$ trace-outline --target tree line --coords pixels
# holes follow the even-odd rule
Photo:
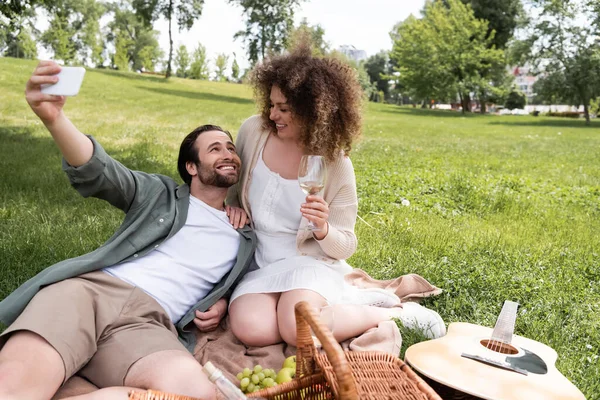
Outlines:
[[[343,58],[356,69],[366,97],[373,101],[420,104],[426,106],[439,102],[460,104],[463,112],[470,112],[475,101],[484,114],[488,104],[504,105],[508,108],[523,108],[526,96],[516,87],[509,66],[527,65],[540,78],[534,86],[536,103],[565,103],[584,107],[584,114],[589,124],[590,114],[597,113],[600,95],[600,3],[596,0],[501,0],[427,0],[420,16],[411,16],[395,25],[390,32],[392,47],[359,62],[348,59],[338,51],[330,49],[324,38],[324,29],[305,20],[295,27],[292,16],[303,0],[223,0],[242,8],[246,28],[234,34],[234,39],[243,41],[250,66],[269,55],[292,49],[300,43],[309,43],[318,57],[326,55]],[[172,29],[189,30],[202,16],[203,0],[9,0],[0,4],[0,55],[36,59],[38,42],[66,64],[76,63],[97,66],[107,66],[120,70],[155,71],[160,62],[167,78],[173,74],[185,78],[241,81],[244,77],[235,55],[218,54],[214,60],[214,74],[210,78],[206,49],[200,42],[193,49],[173,45]],[[169,50],[165,53],[158,44],[158,31],[153,27],[160,18],[168,20]],[[49,20],[49,27],[41,32],[37,26],[40,12]],[[107,21],[102,28],[100,20]]]

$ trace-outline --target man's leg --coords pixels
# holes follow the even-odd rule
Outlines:
[[[61,355],[44,339],[35,333],[27,331],[17,331],[12,334],[0,352],[0,399],[5,400],[40,399],[51,399],[64,380],[65,370]]]

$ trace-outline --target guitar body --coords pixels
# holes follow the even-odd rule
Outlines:
[[[514,334],[511,344],[516,354],[501,354],[486,348],[480,343],[491,337],[492,329],[468,323],[453,323],[449,325],[447,335],[438,339],[418,343],[408,348],[405,354],[405,361],[417,372],[423,376],[446,387],[456,389],[458,395],[465,394],[479,398],[493,400],[585,400],[584,395],[566,378],[555,368],[557,353],[551,348],[541,343]],[[462,356],[463,353],[489,358],[500,359],[524,373],[522,373],[497,367]]]

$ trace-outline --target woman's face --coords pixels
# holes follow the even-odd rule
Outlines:
[[[294,118],[290,107],[287,103],[287,100],[278,86],[272,86],[270,97],[270,114],[269,118],[276,124],[277,135],[281,138],[299,139],[301,134],[300,126]]]

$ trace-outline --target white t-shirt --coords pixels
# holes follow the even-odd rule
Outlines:
[[[178,322],[186,312],[209,293],[213,288],[233,266],[236,260],[240,242],[239,235],[230,223],[225,212],[214,209],[191,195],[186,223],[177,233],[154,250],[140,258],[105,268],[105,272],[140,288],[156,300],[167,312],[174,323]]]

